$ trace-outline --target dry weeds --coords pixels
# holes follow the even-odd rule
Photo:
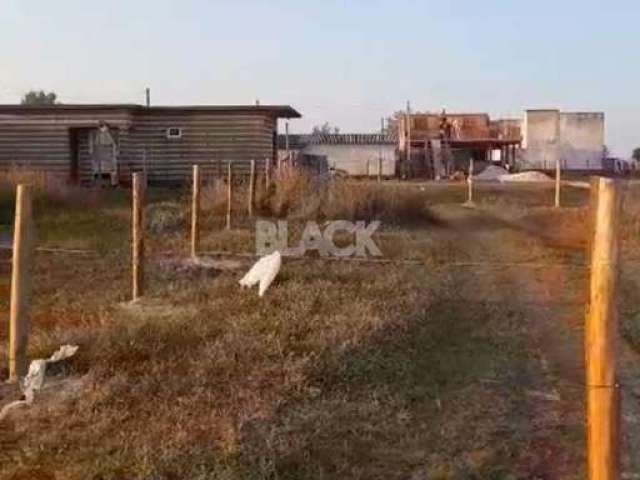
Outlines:
[[[457,208],[464,191],[457,186],[428,188],[337,182],[332,187],[308,185],[305,178],[274,182],[273,192],[260,194],[261,213],[303,219],[329,216],[390,220],[378,239],[387,258],[421,258],[423,265],[328,262],[316,259],[287,262],[268,296],[261,300],[237,287],[241,270],[225,269],[208,276],[200,271],[167,267],[167,250],[186,256],[185,231],[170,229],[149,239],[149,295],[141,308],[121,308],[129,296],[128,196],[106,196],[97,208],[101,215],[59,204],[44,210],[38,218],[44,244],[103,246],[102,254],[90,257],[37,256],[31,356],[43,356],[62,343],[78,343],[81,348],[70,364],[72,379],[82,379],[82,394],[34,408],[0,425],[0,478],[113,479],[220,478],[224,479],[375,478],[583,478],[581,395],[568,383],[581,343],[579,327],[586,271],[570,267],[584,262],[583,213],[577,209],[554,213],[538,208],[553,201],[547,190],[482,188],[476,211]],[[203,231],[203,248],[252,251],[252,232],[243,227],[221,232],[214,201],[205,205],[215,218]],[[549,265],[539,270],[496,268],[494,264],[524,261]],[[558,390],[561,401],[544,402],[529,393]],[[624,311],[630,311],[638,291],[625,290]],[[586,193],[568,192],[568,201],[585,204]],[[634,249],[633,226],[625,236],[625,253]],[[150,192],[150,202],[167,201],[167,194]],[[474,268],[453,267],[450,262],[478,262]],[[188,194],[176,199],[172,200],[188,209]],[[314,203],[313,188],[319,188],[322,201]],[[634,212],[628,225],[639,224]],[[246,269],[252,260],[240,259]]]

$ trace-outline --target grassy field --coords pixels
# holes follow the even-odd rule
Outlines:
[[[253,261],[248,256],[232,256],[216,270],[194,268],[183,262],[187,253],[188,191],[149,191],[148,293],[140,304],[130,305],[129,193],[125,191],[42,193],[36,205],[39,246],[89,251],[84,254],[41,251],[36,255],[30,357],[48,356],[62,343],[80,344],[79,353],[55,374],[33,408],[16,411],[0,424],[0,479],[467,479],[584,479],[584,428],[582,332],[586,294],[587,190],[566,189],[563,210],[552,210],[553,188],[536,185],[478,185],[476,209],[463,208],[464,185],[407,184],[402,186],[353,183],[342,184],[321,201],[303,194],[319,186],[292,184],[259,198],[261,215],[287,217],[298,224],[307,218],[382,218],[384,227],[375,235],[386,262],[331,261],[317,258],[285,259],[280,276],[262,300],[236,283]],[[623,229],[621,382],[623,386],[624,473],[640,476],[640,466],[634,456],[640,435],[636,396],[640,396],[640,320],[636,306],[640,258],[635,254],[640,226],[635,190],[627,188]],[[224,231],[218,192],[207,192],[202,251],[251,253],[254,247],[251,221],[237,216],[233,230]],[[8,282],[6,270],[0,281],[0,313],[6,326]],[[1,219],[11,218],[11,195],[0,197]],[[0,385],[0,405],[17,397],[14,389]],[[6,359],[6,329],[0,329],[0,354]],[[6,363],[0,364],[0,377],[7,376]]]

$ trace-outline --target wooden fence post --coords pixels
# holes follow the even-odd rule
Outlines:
[[[9,381],[14,382],[27,374],[27,350],[29,331],[29,300],[31,284],[31,265],[34,242],[33,234],[31,190],[29,186],[20,184],[16,190],[16,197],[12,259],[12,268],[10,302],[9,351]]]
[[[231,222],[232,200],[232,184],[233,180],[232,175],[232,163],[230,162],[228,163],[227,182],[227,205],[226,224],[226,228],[228,231],[231,227]]]
[[[267,157],[265,160],[265,188],[267,192],[268,192],[270,185],[270,159]]]
[[[620,399],[616,373],[616,343],[618,327],[616,296],[618,249],[618,216],[620,208],[620,199],[616,183],[613,179],[600,178],[595,185],[597,189],[597,200],[592,206],[594,210],[594,226],[591,255],[590,301],[585,326],[586,395],[587,415],[587,447],[588,479],[593,480],[614,480],[618,479],[619,457],[619,403]]]
[[[381,182],[382,180],[382,157],[379,157],[378,160],[378,167],[377,176],[378,182]]]
[[[589,200],[588,223],[587,227],[588,231],[587,238],[587,261],[591,262],[591,255],[593,251],[594,239],[595,239],[594,234],[596,227],[596,207],[598,203],[599,185],[600,177],[595,176],[591,176],[590,179]]]
[[[555,208],[559,208],[560,206],[560,200],[561,178],[561,171],[560,160],[559,157],[556,161],[556,165],[555,188]]]
[[[193,165],[193,177],[192,196],[191,219],[191,256],[194,260],[197,256],[197,252],[199,248],[200,230],[200,201],[201,183],[200,170],[198,165]]]
[[[143,212],[144,206],[144,190],[142,173],[133,173],[132,182],[132,300],[136,302],[144,293],[144,216]]]
[[[248,195],[248,213],[249,217],[253,217],[253,209],[255,194],[255,160],[251,159],[250,170],[249,184]]]
[[[470,160],[467,180],[468,192],[468,197],[466,203],[468,205],[473,205],[474,201],[473,200],[473,183],[474,165],[474,161],[472,157]]]

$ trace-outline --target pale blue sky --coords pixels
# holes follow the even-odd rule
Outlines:
[[[381,117],[403,107],[408,99],[419,110],[486,111],[493,116],[520,116],[525,108],[557,107],[568,110],[601,110],[605,112],[607,143],[616,154],[627,157],[640,142],[640,3],[636,0],[615,1],[569,0],[346,1],[328,0],[309,2],[301,0],[172,1],[0,0],[0,103],[15,103],[28,88],[55,90],[64,102],[144,102],[144,88],[150,85],[154,104],[218,104],[253,103],[257,97],[262,103],[292,104],[305,118],[291,122],[292,131],[304,131],[327,120],[345,132],[378,130]]]

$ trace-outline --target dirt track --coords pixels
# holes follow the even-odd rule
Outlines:
[[[525,388],[523,416],[515,422],[530,422],[530,445],[527,452],[522,452],[521,461],[533,460],[538,466],[528,465],[524,470],[534,469],[541,478],[581,478],[585,459],[580,448],[584,430],[584,388],[583,331],[585,307],[588,296],[588,270],[586,266],[584,225],[576,224],[567,229],[551,222],[541,225],[539,219],[554,213],[549,211],[514,219],[498,218],[487,212],[472,210],[456,213],[448,219],[454,229],[466,239],[459,246],[473,258],[488,260],[487,266],[470,272],[484,287],[471,292],[470,301],[493,302],[517,310],[521,326],[526,332],[528,346],[533,354],[534,370],[544,373],[534,377],[514,378],[512,383],[499,383],[500,388]],[[640,356],[621,339],[619,354],[619,379],[622,386],[623,478],[640,478],[640,410],[638,400],[640,394]],[[568,437],[577,443],[567,442]]]

